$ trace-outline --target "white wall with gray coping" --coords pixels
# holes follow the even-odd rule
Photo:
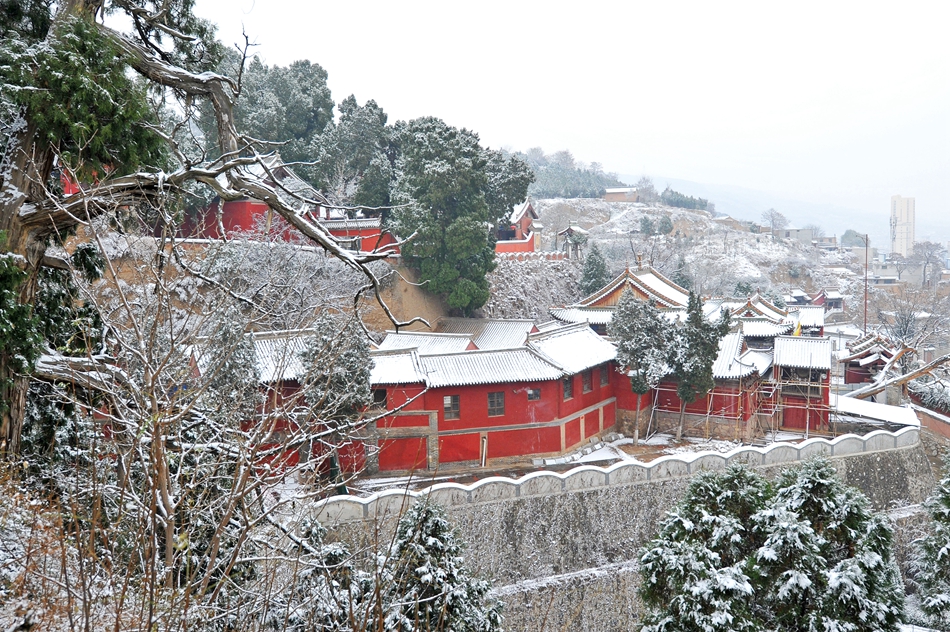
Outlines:
[[[688,486],[691,474],[721,468],[740,460],[772,478],[789,465],[818,454],[827,455],[844,481],[865,491],[876,510],[920,503],[929,495],[935,481],[915,427],[893,433],[878,431],[862,437],[851,435],[830,440],[818,438],[797,444],[774,444],[764,448],[744,447],[725,453],[701,453],[666,456],[647,464],[623,462],[608,467],[582,466],[563,473],[535,472],[516,480],[496,476],[467,486],[445,482],[417,492],[385,491],[366,498],[334,497],[315,505],[313,512],[338,538],[348,541],[354,550],[386,540],[399,514],[418,499],[431,499],[444,507],[468,548],[466,559],[477,574],[493,581],[494,591],[505,603],[506,630],[539,630],[543,620],[547,630],[628,630],[639,619],[641,607],[636,591],[640,579],[635,566],[641,547],[653,537],[666,511],[676,506]]]

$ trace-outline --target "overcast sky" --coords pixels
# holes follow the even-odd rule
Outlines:
[[[918,238],[950,239],[950,158],[950,38],[946,35],[950,6],[940,2],[678,2],[667,0],[640,2],[414,1],[197,0],[197,13],[218,23],[224,43],[241,41],[242,24],[265,63],[285,65],[299,58],[317,62],[327,70],[335,102],[353,93],[361,103],[372,98],[395,120],[431,115],[478,132],[485,145],[522,150],[539,145],[549,152],[569,148],[577,160],[602,163],[607,171],[746,187],[811,202],[834,204],[866,212],[870,222],[886,222],[891,194],[917,197]]]

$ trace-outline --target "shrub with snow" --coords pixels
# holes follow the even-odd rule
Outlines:
[[[641,554],[642,596],[649,609],[645,632],[768,630],[897,630],[903,616],[903,594],[898,573],[891,559],[891,531],[883,519],[871,512],[866,496],[842,483],[827,460],[817,459],[782,474],[774,485],[743,466],[734,465],[724,472],[707,472],[694,479],[682,503],[664,519],[659,535]]]

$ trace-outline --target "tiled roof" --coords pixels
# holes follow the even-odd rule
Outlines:
[[[509,217],[509,221],[512,225],[518,222],[526,212],[529,212],[533,219],[538,219],[538,216],[529,200],[525,200],[524,202],[517,204],[513,207]]]
[[[716,379],[738,379],[754,375],[762,375],[768,371],[772,364],[772,353],[768,351],[754,350],[743,351],[743,335],[739,332],[734,332],[726,335],[720,342],[718,355],[713,365],[713,374]]]
[[[320,223],[329,230],[346,230],[369,229],[380,228],[381,224],[380,218],[371,218],[359,218],[321,219]]]
[[[753,319],[740,319],[741,330],[746,338],[774,338],[775,336],[787,334],[791,331],[792,327],[791,323],[780,324],[766,318],[757,318]]]
[[[756,372],[755,366],[742,364],[739,359],[743,344],[743,337],[740,332],[726,334],[720,341],[718,355],[712,366],[713,376],[718,379],[737,379]]]
[[[608,307],[616,304],[624,288],[629,285],[635,288],[652,299],[658,302],[660,306],[669,308],[686,307],[688,303],[688,295],[687,291],[652,268],[647,265],[635,270],[627,269],[603,288],[583,299],[577,304],[570,307]]]
[[[315,211],[318,203],[324,199],[320,193],[294,173],[292,169],[283,163],[279,153],[275,152],[260,157],[260,162],[235,168],[240,172],[252,177],[261,179],[269,183],[276,191],[282,202],[300,213]],[[223,174],[218,176],[218,181],[227,186],[227,176]],[[306,202],[299,198],[313,201]]]
[[[370,381],[372,385],[389,385],[425,383],[426,377],[420,364],[418,355],[414,349],[407,350],[378,350],[370,353],[374,365],[371,370]]]
[[[587,322],[594,324],[604,325],[611,323],[613,312],[613,308],[561,307],[563,308],[551,308],[549,312],[551,316],[560,321],[568,323],[580,323]]]
[[[556,380],[564,376],[564,372],[529,348],[522,348],[481,351],[470,351],[459,353],[424,356],[418,358],[430,388],[484,384]]]
[[[534,321],[526,319],[486,319],[464,318],[440,318],[436,326],[436,331],[440,333],[470,334],[474,344],[481,350],[494,349],[501,349],[524,346],[528,333],[536,329]]]
[[[315,334],[315,330],[291,330],[255,333],[249,334],[254,346],[256,368],[260,380],[264,383],[269,383],[285,380],[293,380],[301,378],[305,372],[305,368],[300,356],[306,348],[308,340]]]
[[[379,345],[379,350],[388,350],[417,348],[419,355],[427,355],[445,353],[461,352],[477,346],[472,343],[472,334],[456,334],[425,332],[396,332],[390,331]]]
[[[791,314],[802,327],[823,327],[825,311],[823,306],[800,306],[797,310]]]
[[[585,323],[575,325],[569,325],[553,331],[531,334],[528,341],[528,346],[542,354],[570,374],[575,374],[612,360],[616,357],[616,347],[594,332]]]
[[[795,336],[779,336],[775,338],[774,357],[774,365],[783,367],[831,370],[832,342],[829,338],[822,338]]]

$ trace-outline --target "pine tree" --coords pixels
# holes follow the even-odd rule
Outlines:
[[[585,259],[580,286],[581,291],[584,296],[590,295],[604,287],[610,280],[605,259],[596,243],[592,243],[591,247]]]
[[[444,297],[449,307],[465,315],[470,315],[490,298],[486,275],[494,268],[494,244],[487,227],[494,226],[511,211],[512,205],[525,199],[531,175],[516,158],[499,163],[494,157],[495,152],[480,147],[478,135],[468,130],[454,128],[433,116],[395,125],[394,141],[398,155],[395,165],[394,200],[402,205],[393,212],[394,225],[400,235],[414,237],[402,250],[406,263],[419,270],[421,280],[430,292]]]
[[[488,582],[474,578],[466,568],[461,544],[441,508],[424,500],[416,503],[400,520],[390,553],[392,573],[388,580],[389,586],[388,606],[384,629],[393,632],[437,631],[442,632],[491,632],[499,630],[501,624],[500,603],[485,601],[489,586]]]
[[[630,290],[624,290],[607,330],[617,348],[617,364],[628,372],[632,390],[637,396],[637,410],[634,431],[634,444],[638,443],[639,435],[642,396],[657,386],[659,382],[668,370],[667,358],[670,333],[670,324],[650,302],[638,299]]]
[[[843,485],[826,459],[817,459],[783,473],[774,485],[743,466],[733,465],[724,472],[702,474],[692,481],[683,502],[662,522],[659,535],[641,554],[642,595],[650,611],[644,631],[790,630],[896,631],[903,615],[903,596],[899,577],[891,556],[891,531],[883,519],[869,510],[869,503],[862,493]]]
[[[701,298],[690,291],[685,323],[674,330],[670,347],[669,362],[672,375],[677,383],[677,394],[681,401],[680,412],[680,420],[676,436],[677,440],[681,439],[685,424],[685,407],[714,388],[715,384],[712,367],[717,357],[720,340],[728,333],[730,324],[728,313],[724,312],[717,322],[708,322],[703,314]]]
[[[913,562],[914,580],[919,587],[920,604],[925,613],[932,618],[934,624],[946,628],[950,622],[950,472],[939,483],[936,489],[925,505],[931,520],[932,532],[918,541]]]

